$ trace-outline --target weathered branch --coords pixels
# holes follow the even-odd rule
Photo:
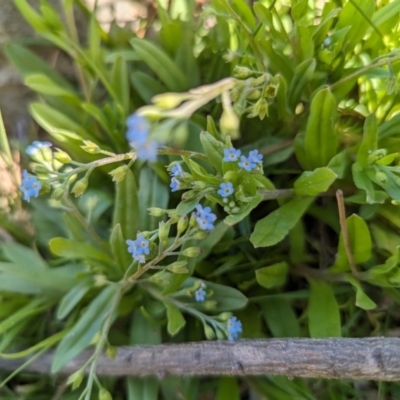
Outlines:
[[[400,380],[400,338],[364,338],[362,339],[287,339],[243,340],[233,343],[221,341],[148,346],[120,347],[114,361],[102,355],[97,368],[98,375],[115,376],[141,376],[156,375],[161,378],[167,375],[205,376],[226,375],[246,376],[257,375],[283,375],[291,377],[343,379],[383,380],[388,381]],[[49,352],[38,359],[27,367],[28,371],[44,374],[49,374],[53,354]],[[66,366],[61,372],[65,374],[70,374],[80,368],[91,355],[92,351],[86,351]],[[13,370],[22,364],[27,359],[11,360],[0,359],[0,369]]]

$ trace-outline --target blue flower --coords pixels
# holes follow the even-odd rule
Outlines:
[[[206,296],[206,292],[203,287],[200,287],[199,289],[195,291],[195,298],[196,302],[204,302]]]
[[[224,198],[228,197],[229,196],[234,192],[233,185],[231,182],[226,182],[228,183],[222,183],[220,186],[220,188],[217,193],[223,197]]]
[[[145,117],[135,114],[133,114],[127,118],[126,123],[128,130],[126,134],[127,140],[131,143],[139,144],[140,143],[145,143],[148,139],[149,134],[150,130],[150,125],[148,121]]]
[[[254,150],[249,152],[249,156],[248,159],[255,163],[262,163],[263,159],[263,155],[258,153],[258,150]]]
[[[174,177],[171,180],[170,187],[172,192],[174,192],[180,189],[180,184],[179,180]]]
[[[25,170],[22,173],[22,184],[19,188],[23,194],[23,200],[27,201],[28,202],[30,201],[30,197],[38,197],[39,193],[40,190],[42,186],[41,184],[36,177],[30,174]]]
[[[241,151],[232,147],[228,149],[224,149],[224,156],[223,161],[227,162],[236,161],[237,161],[240,155],[241,155]]]
[[[175,163],[171,169],[170,174],[173,177],[182,177],[184,176],[184,172],[182,168],[180,163]]]
[[[150,253],[149,246],[149,241],[142,236],[144,235],[139,234],[136,240],[126,240],[126,244],[128,245],[128,252],[132,254],[132,258],[140,262],[140,263],[144,263],[145,261],[145,255],[147,255]]]
[[[194,212],[195,217],[200,229],[205,230],[212,230],[214,227],[213,223],[216,219],[216,215],[212,213],[210,207],[207,207],[203,208],[200,204],[196,206],[196,212]]]
[[[148,142],[138,145],[134,146],[136,150],[137,158],[140,160],[146,161],[155,162],[157,158],[157,150],[158,146],[156,142],[152,141],[148,141]]]
[[[27,146],[26,151],[27,154],[31,156],[37,153],[40,149],[45,148],[51,147],[52,145],[52,143],[47,141],[34,141],[31,145]]]
[[[126,123],[128,129],[126,133],[126,137],[131,146],[135,148],[138,160],[154,162],[157,158],[157,152],[158,144],[150,139],[149,135],[150,131],[150,124],[146,118],[136,114],[134,114],[127,118]]]
[[[229,318],[227,322],[227,326],[228,338],[229,341],[233,341],[237,339],[240,333],[242,333],[242,325],[241,321],[237,319],[238,318],[234,316],[230,318]]]
[[[241,156],[241,160],[238,164],[239,166],[247,171],[251,171],[252,169],[256,168],[257,165],[254,162],[250,156],[247,159],[245,156]]]

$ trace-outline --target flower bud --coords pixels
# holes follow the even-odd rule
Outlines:
[[[265,117],[266,116],[268,116],[268,102],[264,99],[266,98],[260,98],[257,102],[254,107],[254,111],[259,117],[262,121]]]
[[[194,239],[199,240],[203,239],[208,236],[208,232],[206,231],[199,231],[194,235]]]
[[[34,164],[33,168],[33,172],[36,174],[43,174],[47,175],[49,172],[45,166],[38,164]]]
[[[65,187],[63,186],[58,186],[58,187],[54,189],[52,195],[52,199],[57,200],[61,200],[65,193]]]
[[[249,94],[245,97],[249,100],[258,100],[261,96],[261,91],[257,89],[250,91]]]
[[[72,385],[72,390],[74,390],[78,388],[81,384],[84,378],[84,371],[81,369],[70,375],[67,381],[67,385]]]
[[[74,193],[75,197],[78,197],[82,195],[85,191],[88,185],[88,179],[86,176],[80,180],[76,182],[72,190],[72,193]]]
[[[192,183],[192,188],[195,190],[201,190],[206,188],[207,187],[207,183],[202,181],[196,181]]]
[[[115,169],[108,173],[112,176],[112,180],[115,182],[120,182],[125,178],[128,168],[128,167],[126,164]]]
[[[226,336],[224,332],[223,332],[218,329],[217,331],[216,329],[216,335],[218,340],[222,340],[226,339]]]
[[[278,85],[269,85],[265,88],[264,93],[264,97],[269,98],[275,98],[278,90]]]
[[[109,345],[108,347],[107,345],[107,349],[106,352],[107,356],[111,359],[115,359],[115,358],[117,354],[117,348],[114,346]]]
[[[186,257],[193,258],[199,256],[200,253],[201,255],[202,250],[201,248],[195,247],[189,247],[181,252],[182,255]]]
[[[214,329],[209,326],[210,325],[205,324],[204,327],[204,331],[205,335],[208,340],[212,340],[216,337]]]
[[[231,209],[231,213],[234,214],[238,213],[240,210],[240,208],[239,207],[235,207]]]
[[[83,140],[84,145],[79,147],[83,148],[82,149],[90,154],[99,154],[101,151],[100,147],[96,144],[92,142],[87,140]]]
[[[152,103],[156,106],[163,109],[171,109],[176,107],[191,96],[186,93],[176,93],[168,92],[161,94],[157,95],[152,98]]]
[[[217,318],[218,320],[223,322],[226,321],[231,318],[233,314],[230,312],[224,312],[217,316]]]
[[[229,109],[225,108],[220,119],[220,125],[221,133],[225,136],[230,135],[232,139],[238,139],[239,137],[239,129],[240,121],[238,117],[234,112],[233,109]]]
[[[187,228],[188,227],[189,219],[187,216],[188,215],[184,215],[180,217],[178,221],[177,228],[178,234],[182,234]]]
[[[107,282],[107,280],[106,276],[101,274],[98,274],[94,276],[94,286],[96,287],[100,287],[104,286]]]
[[[188,269],[185,266],[187,265],[187,261],[177,261],[167,267],[167,270],[173,273],[177,273],[181,274],[188,273]]]
[[[217,305],[218,305],[217,301],[213,300],[208,300],[202,303],[205,309],[211,311],[215,311],[217,309]]]
[[[54,154],[54,158],[58,161],[62,163],[62,164],[66,164],[70,162],[71,160],[71,158],[66,152],[59,149],[57,149],[57,150]]]
[[[241,66],[235,66],[233,72],[233,76],[236,78],[241,79],[245,79],[252,75],[253,73],[253,72],[250,68]]]
[[[183,202],[184,201],[189,200],[197,196],[199,194],[196,191],[192,190],[185,192],[182,196],[181,198]]]
[[[168,246],[168,239],[170,228],[170,223],[162,221],[159,224],[159,238],[161,243],[164,248]]]
[[[113,400],[111,395],[106,389],[102,388],[101,388],[99,392],[99,396],[98,399],[101,400]]]
[[[164,216],[167,211],[160,208],[154,207],[150,208],[148,208],[149,214],[150,216],[159,217]]]

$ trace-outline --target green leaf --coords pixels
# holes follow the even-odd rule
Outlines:
[[[290,230],[302,216],[314,199],[312,198],[296,198],[291,200],[256,223],[255,228],[250,238],[250,240],[255,247],[264,247],[271,246],[278,243],[283,240]]]
[[[338,138],[334,126],[336,115],[336,101],[329,89],[325,88],[319,90],[315,95],[312,101],[311,106],[310,115],[307,124],[304,141],[305,149],[305,153],[308,165],[311,170],[319,167],[323,167],[327,165],[333,156],[337,154]]]
[[[220,174],[222,174],[223,153],[224,145],[219,141],[214,138],[209,132],[203,131],[200,135],[201,142],[209,161],[216,171]]]
[[[151,102],[152,98],[158,94],[164,93],[168,91],[166,87],[155,79],[144,73],[140,71],[136,71],[132,73],[131,72],[130,77],[132,85],[136,90],[141,98],[147,103]]]
[[[69,89],[58,85],[55,81],[51,80],[48,76],[38,73],[34,74],[27,75],[24,82],[26,86],[39,93],[48,95],[53,96],[67,97],[77,101],[78,103],[79,99],[76,93]]]
[[[103,289],[89,305],[68,333],[59,344],[55,352],[51,369],[52,373],[58,372],[59,370],[91,344],[94,337],[101,329],[105,318],[110,311],[116,298],[119,294],[120,287],[115,284],[111,284]]]
[[[47,77],[59,86],[64,88],[67,90],[71,90],[72,88],[68,81],[53,68],[34,53],[17,43],[12,42],[6,46],[4,51],[6,56],[23,76],[25,78],[32,74],[40,74]],[[29,62],[25,61],[29,59]]]
[[[367,224],[362,218],[355,214],[354,214],[346,219],[346,223],[349,239],[350,250],[356,264],[362,263],[367,261],[371,258],[372,244],[370,233]],[[350,266],[344,244],[343,233],[341,232],[339,240],[338,253],[335,263],[330,269],[331,272],[344,272],[350,270]]]
[[[312,280],[309,280],[310,286],[310,295],[308,309],[308,324],[310,335],[313,338],[341,337],[341,328],[340,315],[337,302],[333,291],[330,285],[322,281],[316,282]]]
[[[277,338],[290,337],[300,337],[301,335],[299,323],[295,312],[289,301],[283,298],[270,298],[263,301],[260,305],[263,317],[267,325],[273,336]],[[285,318],[281,318],[284,314]]]
[[[288,268],[288,264],[285,262],[281,262],[265,267],[261,268],[255,271],[256,275],[257,282],[263,287],[269,289],[282,286],[285,284],[287,278]]]
[[[127,385],[128,395],[127,400],[136,400],[140,399],[147,400],[159,400],[159,387],[160,383],[157,377],[147,377],[133,378],[129,377],[127,380]]]
[[[11,242],[5,244],[1,246],[1,250],[6,259],[18,265],[22,268],[26,268],[33,272],[39,273],[48,270],[48,266],[38,253],[38,252],[20,244]]]
[[[315,196],[319,194],[327,191],[331,185],[337,178],[336,174],[329,168],[325,167],[321,168],[318,168],[313,171],[307,171],[303,172],[301,176],[295,181],[294,186],[294,190],[296,195],[301,196]]]
[[[375,26],[379,27],[384,25],[386,21],[399,14],[400,10],[400,2],[399,0],[395,0],[391,2],[382,7],[377,11],[373,14],[372,21],[373,22]]]
[[[165,210],[168,206],[169,196],[169,189],[161,180],[153,170],[150,167],[146,166],[141,169],[139,183],[139,187],[140,189],[138,193],[139,202],[140,228],[142,230],[152,230],[157,229],[159,221],[158,217],[149,216],[147,209],[151,207],[157,207]]]
[[[112,72],[111,80],[111,84],[118,99],[126,115],[128,114],[129,110],[129,105],[130,87],[127,66],[126,62],[122,56],[118,56],[115,61]]]
[[[151,42],[144,39],[138,39],[136,38],[129,41],[138,55],[160,79],[170,91],[184,91],[190,88],[187,79],[178,67],[164,52]]]
[[[310,59],[304,61],[296,67],[292,80],[290,82],[288,92],[289,105],[292,110],[294,110],[299,102],[307,84],[312,80],[316,64],[315,59]]]
[[[374,188],[373,184],[365,171],[357,162],[352,165],[352,174],[354,182],[356,187],[366,192],[366,199],[367,203],[372,204],[377,202]]]
[[[233,377],[220,377],[219,380],[217,391],[216,395],[215,400],[240,400],[240,392],[238,382],[237,383],[237,378]]]
[[[78,241],[59,237],[58,238],[54,238],[50,241],[49,246],[52,253],[58,256],[67,258],[72,259],[81,258],[88,259],[92,259],[100,261],[104,261],[108,263],[112,263],[113,261],[106,253],[87,243],[82,243]]]
[[[137,187],[135,178],[131,170],[128,170],[126,174],[125,179],[120,182],[116,183],[116,198],[113,219],[113,226],[120,225],[124,239],[135,239],[140,225],[140,213]]]
[[[59,304],[57,310],[57,315],[56,313],[58,319],[63,319],[73,310],[86,294],[93,286],[94,283],[92,278],[86,278],[81,280],[68,292],[64,295]]]
[[[347,273],[346,278],[352,285],[356,291],[356,300],[355,304],[360,308],[366,310],[371,310],[375,308],[376,308],[376,303],[367,296],[363,290],[360,283],[352,276],[348,274]]]
[[[168,323],[167,327],[169,334],[173,336],[175,335],[185,326],[186,322],[180,310],[173,304],[166,300],[164,304],[167,310]]]
[[[366,119],[364,125],[363,138],[357,153],[357,163],[363,168],[368,165],[368,158],[369,154],[377,149],[378,133],[377,120],[375,114],[370,114]]]
[[[126,271],[132,261],[132,257],[127,250],[126,240],[123,235],[121,225],[117,223],[113,229],[110,236],[110,243],[114,258],[115,263],[119,271]]]

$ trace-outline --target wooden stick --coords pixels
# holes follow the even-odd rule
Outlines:
[[[358,339],[338,338],[336,339],[282,339],[242,340],[233,343],[226,341],[215,341],[179,344],[168,344],[153,346],[120,347],[115,359],[111,360],[104,355],[100,357],[97,369],[98,374],[104,376],[147,376],[154,375],[162,378],[167,375],[192,376],[212,376],[227,375],[236,376],[281,375],[289,377],[376,380],[393,381],[400,380],[400,338],[364,338]],[[49,352],[39,358],[26,368],[27,371],[43,374],[49,374],[53,353]],[[85,351],[65,367],[60,373],[70,374],[82,367],[93,351]],[[0,359],[0,369],[13,370],[23,363],[27,359],[13,360]]]

